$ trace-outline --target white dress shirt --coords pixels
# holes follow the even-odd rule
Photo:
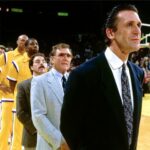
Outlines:
[[[62,73],[58,72],[55,68],[51,68],[51,70],[57,79],[61,86],[62,86],[62,78],[64,75],[66,79],[67,81],[68,76],[68,72],[67,72],[63,75]]]
[[[123,103],[122,93],[121,86],[121,79],[122,67],[123,63],[127,64],[127,60],[124,62],[114,53],[113,52],[108,46],[105,52],[105,55],[109,65],[112,71],[117,87],[122,101],[122,105]],[[131,79],[128,66],[126,64],[126,71],[129,81],[130,90],[131,96],[132,108],[133,106],[133,92],[132,88]]]

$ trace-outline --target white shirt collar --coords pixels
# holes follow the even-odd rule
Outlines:
[[[55,68],[51,68],[51,70],[56,77],[61,78],[62,78],[64,75],[67,80],[67,72],[63,75],[62,73],[58,72]]]
[[[124,63],[126,64],[127,62],[127,60],[124,62],[122,60],[114,53],[113,52],[110,48],[111,47],[107,47],[105,53],[106,58],[108,62],[112,69],[115,69],[113,70],[117,69],[121,68],[121,67],[123,64]]]

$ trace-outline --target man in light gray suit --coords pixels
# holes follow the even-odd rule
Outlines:
[[[72,53],[69,45],[64,43],[60,43],[52,47],[50,58],[52,65],[52,67],[49,72],[46,73],[40,76],[33,78],[31,85],[31,109],[33,122],[37,130],[38,135],[37,140],[37,150],[69,150],[69,149],[61,133],[59,128],[60,124],[60,114],[63,101],[64,91],[62,82],[62,78],[68,78],[68,72],[67,72],[70,67],[70,65],[72,58]]]

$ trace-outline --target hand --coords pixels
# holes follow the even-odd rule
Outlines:
[[[70,149],[67,143],[63,143],[62,145],[61,143],[61,150],[70,150]]]

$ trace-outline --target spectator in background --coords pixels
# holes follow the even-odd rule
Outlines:
[[[146,93],[150,93],[150,71],[148,67],[149,59],[148,57],[143,57],[145,58],[142,58],[140,62],[140,66],[143,70],[145,75],[144,78],[143,89],[143,93],[144,91],[143,95]]]
[[[0,55],[4,53],[6,51],[6,47],[4,45],[0,45]]]
[[[13,47],[10,46],[6,48],[7,53],[9,51],[13,51]]]
[[[19,83],[17,87],[17,92],[16,105],[17,116],[19,120],[23,125],[23,131],[22,140],[23,150],[35,150],[36,148],[37,134],[36,129],[33,124],[31,116],[31,111],[30,102],[31,104],[30,97],[30,90],[32,77]],[[45,56],[41,53],[37,53],[33,55],[29,61],[29,67],[31,71],[33,78],[46,72],[47,70],[47,65]]]

